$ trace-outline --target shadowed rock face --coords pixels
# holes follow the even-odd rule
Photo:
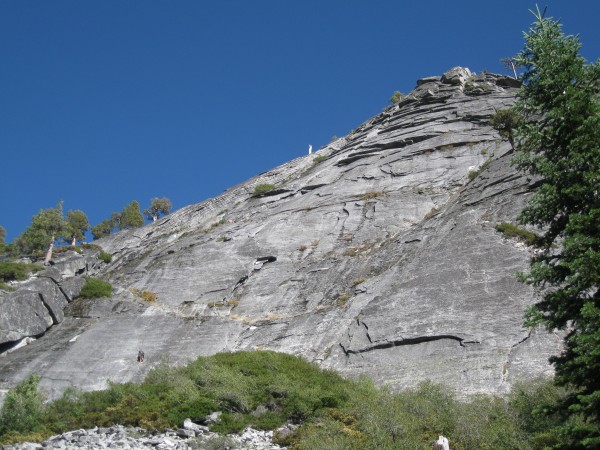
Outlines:
[[[401,101],[324,148],[264,173],[212,199],[182,209],[143,228],[118,233],[96,242],[113,255],[113,262],[97,271],[115,286],[113,298],[93,301],[74,300],[64,310],[64,319],[31,344],[0,358],[1,381],[9,387],[33,371],[42,374],[42,386],[54,396],[68,385],[90,390],[106,387],[107,381],[138,381],[165,356],[173,363],[183,363],[200,355],[245,349],[269,349],[299,355],[351,377],[366,374],[397,389],[428,379],[453,386],[462,394],[504,392],[519,378],[553,373],[546,359],[560,350],[560,338],[521,327],[524,308],[536,300],[531,288],[517,282],[514,273],[526,269],[531,250],[499,234],[493,227],[500,221],[513,221],[534,184],[509,165],[512,149],[488,124],[491,114],[514,103],[515,80],[494,74],[478,76],[458,67],[440,77],[419,79],[416,89]],[[148,290],[158,295],[157,302],[149,304],[132,294],[131,289]],[[255,185],[273,183],[275,190],[254,197]],[[484,170],[470,182],[468,174],[486,163]],[[147,355],[143,364],[135,361],[139,348]]]

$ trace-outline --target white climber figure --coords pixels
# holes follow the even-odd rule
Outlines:
[[[447,438],[441,435],[440,435],[437,441],[434,442],[433,446],[433,450],[450,450],[449,446],[449,442]]]
[[[309,155],[312,154],[312,145],[309,145],[308,152]]]

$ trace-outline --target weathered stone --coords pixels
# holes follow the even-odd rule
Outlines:
[[[299,355],[352,377],[363,373],[398,390],[427,379],[451,385],[461,394],[506,392],[517,379],[552,373],[546,357],[558,351],[557,339],[542,331],[531,332],[522,327],[523,308],[537,300],[533,289],[516,281],[514,273],[526,269],[531,250],[503,237],[493,227],[500,221],[513,221],[535,184],[510,165],[512,149],[489,124],[492,113],[513,105],[515,90],[505,76],[486,74],[477,77],[476,84],[487,85],[478,96],[466,96],[463,85],[474,76],[468,69],[456,68],[439,77],[428,77],[398,105],[393,105],[338,140],[308,156],[300,157],[229,189],[220,196],[181,209],[142,228],[121,231],[96,242],[113,255],[112,264],[94,268],[115,286],[113,298],[99,301],[72,301],[65,310],[65,320],[37,341],[0,359],[0,369],[9,388],[34,370],[42,376],[41,386],[53,397],[68,385],[88,390],[104,388],[107,381],[139,381],[166,356],[174,365],[221,351],[268,349]],[[159,302],[150,304],[131,294],[131,288],[155,292]],[[267,183],[276,185],[275,195],[253,197],[255,186]],[[140,348],[147,354],[143,365],[135,360]],[[468,172],[484,168],[472,182]],[[53,348],[51,357],[42,349]]]
[[[192,420],[188,418],[184,420],[183,424],[183,428],[186,430],[198,433],[208,432],[209,431],[208,427],[197,424],[191,421]]]
[[[191,438],[196,436],[196,432],[192,430],[186,429],[178,429],[176,432],[177,436],[181,437],[185,439]]]
[[[467,80],[473,76],[472,72],[468,68],[456,67],[446,72],[445,72],[441,78],[441,82],[445,84],[458,85],[463,85]]]
[[[76,298],[79,294],[85,283],[85,278],[81,277],[75,277],[62,281],[59,284],[61,290],[66,297],[66,299],[70,302]]]
[[[213,412],[204,418],[203,422],[206,424],[213,424],[218,423],[222,420],[221,419],[222,412],[218,411],[217,412]]]
[[[95,255],[85,254],[81,254],[75,251],[68,251],[66,252],[55,256],[52,261],[52,268],[59,273],[62,279],[69,278],[79,275],[84,275],[89,269],[91,264],[99,262],[98,261]]]
[[[39,292],[26,289],[19,289],[18,291],[10,293],[5,297],[0,299],[0,344],[8,342],[14,342],[26,337],[39,335],[43,333],[53,324],[53,320],[48,310],[40,299]]]

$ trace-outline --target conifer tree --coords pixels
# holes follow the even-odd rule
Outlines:
[[[0,252],[4,251],[5,245],[6,245],[5,242],[6,235],[7,233],[5,228],[1,226],[0,227]]]
[[[83,240],[85,236],[85,232],[90,228],[88,217],[82,210],[68,210],[65,222],[65,233],[64,238],[73,246],[75,246],[77,240]]]
[[[20,250],[25,253],[35,255],[39,255],[46,251],[46,255],[43,264],[48,265],[51,258],[55,242],[58,238],[64,234],[65,224],[62,209],[62,201],[54,208],[50,208],[42,210],[32,218],[32,223],[17,239],[17,244]]]
[[[144,210],[144,213],[149,220],[155,221],[159,218],[161,214],[166,215],[170,213],[172,206],[171,202],[168,198],[165,197],[161,198],[154,198],[151,200],[151,204],[148,208]]]
[[[544,231],[545,251],[533,258],[529,273],[522,278],[543,290],[543,299],[528,312],[528,325],[543,324],[550,330],[566,330],[565,351],[551,359],[556,369],[556,383],[570,388],[571,393],[560,407],[566,418],[562,431],[566,437],[565,449],[600,448],[600,63],[587,64],[579,53],[581,46],[577,37],[564,35],[559,22],[547,17],[537,9],[535,22],[525,37],[525,46],[515,59],[525,70],[522,79],[524,84],[518,95],[516,110],[526,122],[518,128],[515,141],[518,151],[517,164],[519,168],[541,178],[541,184],[519,216],[520,222],[540,226]]]
[[[139,203],[134,199],[130,204],[125,207],[120,214],[119,227],[120,230],[130,228],[134,228],[139,227],[144,225],[144,219],[142,215]]]

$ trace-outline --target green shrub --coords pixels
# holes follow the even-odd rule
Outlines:
[[[254,195],[261,195],[271,191],[275,189],[275,186],[272,184],[260,184],[255,187],[254,191]]]
[[[78,297],[85,298],[97,298],[110,297],[112,294],[112,285],[105,281],[98,279],[90,277],[85,277],[85,283]]]
[[[320,369],[315,365],[293,356],[279,353],[252,351],[220,354],[199,358],[184,367],[170,367],[164,360],[150,371],[142,383],[110,384],[104,391],[84,392],[66,390],[62,397],[42,408],[42,398],[37,390],[38,377],[32,377],[8,394],[0,414],[0,445],[32,438],[34,432],[43,437],[75,429],[118,424],[154,429],[177,428],[188,417],[197,422],[213,411],[223,411],[221,423],[211,425],[211,430],[223,433],[237,432],[249,426],[261,429],[274,429],[288,421],[302,424],[290,437],[276,437],[276,441],[296,449],[398,449],[431,448],[431,442],[440,434],[447,436],[453,449],[514,449],[529,450],[558,447],[562,444],[556,427],[561,423],[559,415],[544,415],[545,411],[552,410],[564,393],[545,380],[518,384],[508,398],[477,396],[460,402],[448,388],[427,381],[416,388],[394,393],[385,388],[377,388],[371,380],[363,377],[355,381],[345,380],[334,372]],[[265,413],[255,414],[259,405]]]
[[[502,138],[509,140],[511,146],[514,146],[514,132],[518,127],[522,125],[523,121],[516,111],[512,109],[507,109],[505,110],[499,110],[491,117],[490,124],[493,128],[497,130]]]
[[[0,262],[0,281],[4,282],[18,280],[26,280],[31,273],[36,271],[43,270],[43,267],[36,265],[32,264],[28,264],[8,262]]]
[[[21,382],[13,389],[8,392],[0,410],[0,434],[11,431],[13,432],[24,433],[39,432],[42,428],[42,420],[44,395],[38,389],[38,385],[40,378],[38,374],[32,374]]]
[[[105,263],[108,264],[112,261],[112,255],[106,252],[102,251],[101,251],[98,256],[99,259]]]
[[[399,91],[394,91],[393,95],[392,96],[389,101],[394,104],[396,104],[403,100],[405,97],[405,95]]]
[[[530,231],[521,228],[515,225],[503,222],[496,225],[495,229],[503,234],[508,237],[516,238],[524,243],[529,246],[541,246],[541,238],[536,234]]]
[[[479,169],[471,170],[468,173],[468,177],[469,181],[471,181],[481,174],[484,171],[488,169],[492,162],[492,158],[488,159],[481,165]]]
[[[318,164],[326,160],[327,158],[327,156],[323,155],[317,155],[313,160],[313,164]]]

